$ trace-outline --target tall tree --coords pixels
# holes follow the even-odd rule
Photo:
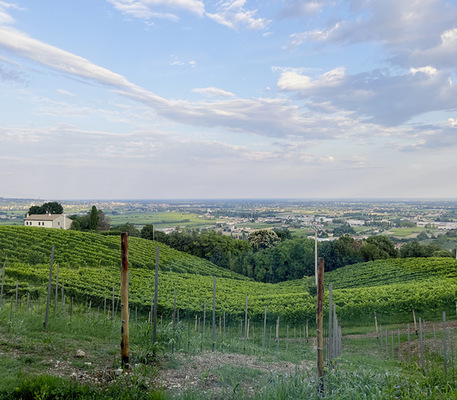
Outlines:
[[[94,206],[93,205],[89,214],[90,226],[90,230],[97,231],[99,227],[99,217],[97,209],[95,205]]]

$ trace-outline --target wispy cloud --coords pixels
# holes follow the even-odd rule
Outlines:
[[[265,29],[271,21],[264,18],[257,17],[257,10],[246,10],[245,7],[246,0],[228,0],[220,3],[214,13],[207,12],[206,15],[218,23],[233,29],[237,29],[241,27],[244,27],[255,30]]]
[[[166,10],[169,9],[182,10],[196,14],[200,16],[204,15],[204,5],[202,1],[196,0],[106,0],[110,3],[119,11],[127,15],[144,20],[148,20],[157,18],[168,19],[174,21],[178,21],[179,17],[173,13],[162,11],[162,9]]]
[[[193,92],[202,94],[213,97],[236,97],[233,93],[226,91],[225,90],[213,87],[207,87],[205,88],[196,88],[192,90]]]

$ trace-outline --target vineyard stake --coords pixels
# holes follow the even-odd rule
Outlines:
[[[333,337],[332,324],[333,320],[332,293],[332,283],[330,283],[329,286],[329,313],[328,334],[328,359],[330,364],[333,358]]]
[[[267,314],[267,306],[265,306],[264,321],[263,330],[262,345],[262,349],[265,350],[265,342],[266,332]]]
[[[215,352],[216,332],[216,313],[215,315],[216,309],[215,311],[216,305],[216,278],[217,277],[213,276],[213,306],[212,315],[213,319],[212,334],[212,352]]]
[[[395,356],[394,347],[394,333],[395,332],[391,331],[391,337],[392,353],[392,358],[393,360]]]
[[[122,263],[121,276],[121,323],[122,321],[121,330],[121,364],[125,369],[129,369],[129,297],[129,285],[128,254],[128,233],[121,233],[121,259]]]
[[[153,319],[153,343],[155,344],[157,341],[157,323],[158,293],[158,280],[159,258],[159,248],[157,245],[156,247],[155,271],[154,292],[154,298]]]
[[[197,314],[195,314],[195,332],[197,332],[197,321],[198,319]]]
[[[246,355],[246,351],[247,335],[247,327],[248,303],[248,297],[246,294],[245,316],[245,327],[244,344],[244,352]]]
[[[288,347],[289,335],[289,326],[287,323],[286,328],[286,352],[288,351]]]
[[[412,310],[414,323],[416,336],[418,335],[418,332],[416,320],[414,308]]]
[[[421,317],[419,317],[419,321],[420,337],[420,356],[421,368],[424,369],[424,361],[423,344],[423,339],[422,326],[422,322]]]
[[[400,333],[400,329],[398,329],[398,358],[400,361],[401,357],[401,342]]]
[[[54,313],[54,319],[57,315],[57,311],[58,297],[58,284],[59,268],[59,264],[57,264],[56,267],[56,283],[55,296]]]
[[[410,325],[408,322],[407,328],[407,332],[408,350],[408,364],[412,363],[411,362],[411,354],[410,331]]]
[[[278,316],[277,322],[276,333],[276,337],[277,351],[279,354],[279,333],[280,321],[280,317]]]
[[[65,296],[64,285],[62,282],[62,302],[61,300],[62,308],[61,306],[62,312],[61,310],[63,317],[65,314]]]
[[[112,299],[112,318],[114,321],[115,309],[115,288],[113,284]]]
[[[1,307],[3,300],[4,281],[5,276],[6,262],[7,261],[4,261],[2,273],[2,281],[1,285],[0,300],[0,307]]]
[[[50,269],[48,285],[47,301],[46,312],[45,316],[44,329],[47,330],[50,301],[51,292],[52,278],[52,270],[54,259],[54,253],[55,247],[56,246],[52,245],[51,254]]]
[[[323,318],[324,282],[324,259],[320,257],[319,262],[319,268],[317,278],[317,305],[316,316],[317,344],[317,361],[318,383],[318,393],[321,397],[324,393],[324,355],[323,350],[324,346],[323,339]]]
[[[174,305],[172,317],[172,330],[173,334],[172,349],[172,354],[174,354],[175,340],[176,319],[176,297],[177,293],[175,288],[174,291]]]
[[[379,340],[378,326],[377,317],[376,311],[374,314],[375,323],[376,335]]]
[[[16,289],[15,304],[15,309],[17,312],[18,304],[18,279],[16,282]]]
[[[447,353],[446,333],[446,314],[444,310],[443,313],[443,354],[444,376],[448,375],[447,374],[447,357],[446,359]]]

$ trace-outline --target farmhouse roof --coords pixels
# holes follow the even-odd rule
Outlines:
[[[32,214],[25,218],[26,221],[52,221],[62,216],[64,214]]]

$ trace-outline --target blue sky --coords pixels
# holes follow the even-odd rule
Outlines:
[[[427,0],[277,1],[125,0],[29,1],[0,0],[0,196],[50,199],[249,198],[456,198],[457,144],[457,1]]]

